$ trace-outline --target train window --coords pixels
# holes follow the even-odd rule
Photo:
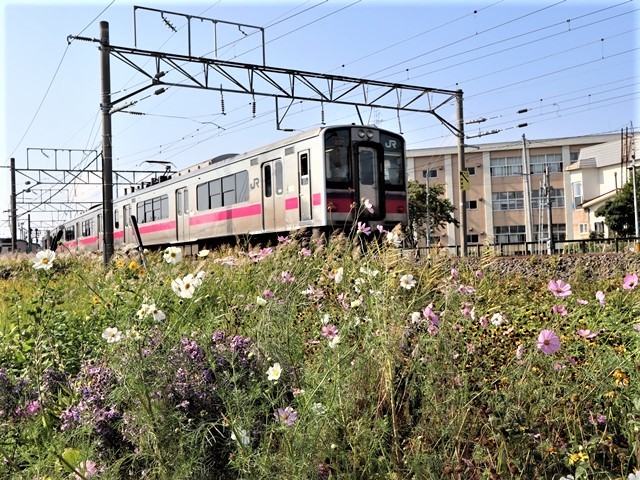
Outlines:
[[[183,212],[186,214],[190,213],[189,212],[189,201],[188,190],[185,188],[183,191]]]
[[[71,241],[75,239],[75,234],[73,226],[69,227],[68,226],[65,230],[65,241]]]
[[[125,205],[123,209],[123,219],[125,227],[129,227],[130,225],[130,207],[129,205]]]
[[[388,134],[381,134],[380,139],[384,149],[384,167],[385,185],[388,189],[395,190],[399,190],[404,189],[404,144],[402,138],[397,136],[393,136]]]
[[[230,205],[235,203],[235,175],[231,175],[223,178],[222,181],[223,205]]]
[[[161,196],[146,200],[137,204],[137,217],[138,223],[145,223],[160,220],[168,217],[169,213],[169,204],[168,195],[163,195]]]
[[[182,215],[182,201],[183,203],[182,196],[182,189],[178,189],[176,193],[176,213],[178,216]]]
[[[119,228],[119,211],[120,210],[116,209],[114,211],[114,228]]]
[[[94,225],[94,221],[93,219],[90,219],[82,221],[81,232],[81,236],[84,237],[92,236],[94,228],[93,223]]]
[[[283,173],[282,162],[280,161],[276,161],[275,164],[276,189],[276,195],[282,195],[283,193]]]
[[[268,198],[272,196],[272,185],[271,166],[269,165],[265,165],[264,168],[264,177],[263,181],[264,187],[264,195],[267,199]]]
[[[209,182],[209,208],[218,208],[223,206],[222,195],[222,184],[221,179],[217,179]]]
[[[340,130],[331,130],[326,132],[325,137],[325,166],[328,183],[332,186],[337,187],[348,187],[351,176],[350,168],[349,149],[349,129],[342,129]]]
[[[359,165],[360,185],[374,185],[375,179],[374,161],[375,151],[372,149],[363,147],[359,149]]]
[[[305,176],[309,175],[309,166],[308,155],[309,154],[305,153],[301,155],[300,156],[300,174],[301,176]]]
[[[244,202],[249,200],[249,182],[248,171],[244,171],[240,172],[235,175],[236,179],[236,203]]]

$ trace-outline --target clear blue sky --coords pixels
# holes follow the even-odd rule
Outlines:
[[[269,1],[212,0],[207,2],[136,2],[137,5],[249,25],[265,27],[266,59],[269,66],[463,91],[465,121],[486,117],[486,122],[466,125],[467,143],[519,141],[524,133],[530,140],[613,132],[639,124],[640,1],[550,0],[491,0],[434,2],[420,1],[327,0]],[[72,2],[8,0],[0,11],[1,34],[0,107],[3,116],[0,146],[0,236],[9,236],[9,159],[15,156],[18,169],[27,167],[27,148],[31,167],[52,162],[35,149],[100,149],[100,64],[97,43],[66,40],[69,35],[99,38],[99,21],[109,21],[112,45],[134,47],[133,3],[121,0],[96,0]],[[148,168],[147,160],[166,160],[181,168],[229,152],[243,152],[288,135],[276,129],[275,100],[257,97],[254,118],[249,95],[224,94],[225,112],[222,116],[220,93],[184,88],[170,88],[162,96],[148,96],[151,89],[130,98],[139,102],[127,110],[145,115],[120,112],[113,115],[113,147],[114,169],[134,170]],[[433,115],[360,109],[364,121],[404,134],[409,149],[456,144],[456,139]],[[186,20],[182,17],[166,15],[171,30],[158,13],[137,10],[138,48],[186,54]],[[218,25],[218,59],[247,63],[260,63],[259,36],[246,29]],[[131,67],[111,57],[111,87],[115,99],[145,85],[143,76]],[[320,105],[308,102],[294,104],[283,121],[283,127],[304,131],[322,123]],[[193,54],[210,54],[213,50],[213,33],[206,23],[193,22]],[[329,124],[360,122],[354,108],[324,105],[324,120]],[[69,189],[69,199],[88,199],[86,190]],[[57,216],[32,214],[33,227],[38,219],[59,223]],[[456,122],[453,104],[442,112],[449,121]],[[27,188],[19,175],[17,192]],[[495,130],[500,133],[476,137],[482,133]],[[71,156],[74,166],[83,159]]]

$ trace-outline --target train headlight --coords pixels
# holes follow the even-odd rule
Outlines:
[[[371,140],[372,139],[374,135],[373,131],[369,130],[368,131],[367,129],[366,134],[367,139]]]
[[[363,129],[359,129],[357,132],[358,136],[362,139],[366,138],[365,137],[365,131]]]

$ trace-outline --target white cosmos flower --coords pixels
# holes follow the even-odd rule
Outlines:
[[[157,308],[155,304],[151,304],[148,311],[152,314],[154,320],[159,321],[157,322],[163,321],[167,318],[166,317],[165,313]]]
[[[180,278],[173,280],[171,285],[173,290],[179,297],[184,298],[192,298],[196,287],[198,282],[192,274],[187,274],[184,278],[180,279]]]
[[[256,300],[256,304],[259,306],[262,306],[266,305],[267,301],[267,300],[260,296],[257,296]]]
[[[109,343],[115,343],[121,340],[122,336],[122,333],[115,327],[109,327],[104,330],[102,334],[102,338],[106,340]]]
[[[340,342],[340,340],[341,340],[339,335],[335,335],[334,337],[329,340],[328,344],[331,349],[335,349]]]
[[[336,272],[334,278],[335,283],[337,284],[341,283],[341,282],[343,278],[343,267],[339,267]]]
[[[182,250],[178,247],[167,247],[164,252],[163,257],[166,262],[171,264],[175,264],[179,263],[182,259]]]
[[[282,369],[279,363],[277,362],[276,362],[267,370],[268,380],[276,382],[278,381],[282,373]]]
[[[207,249],[203,249],[198,252],[198,257],[207,257],[209,255],[210,251]]]
[[[34,269],[40,269],[49,270],[53,265],[53,261],[55,260],[56,256],[54,252],[50,250],[43,250],[38,252],[33,260],[34,265],[33,266]]]
[[[501,313],[496,313],[491,317],[490,321],[492,325],[497,326],[501,326],[504,322],[505,324],[505,319]]]
[[[411,274],[404,274],[400,279],[400,286],[405,289],[409,290],[415,287],[417,283],[417,282]]]
[[[243,428],[239,428],[234,431],[232,431],[231,435],[231,439],[243,445],[249,445],[250,441],[250,438],[246,431],[247,430],[241,429]],[[236,435],[236,431],[237,433],[239,435]]]

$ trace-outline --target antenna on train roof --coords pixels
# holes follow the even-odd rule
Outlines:
[[[177,169],[176,165],[169,161],[155,160],[146,160],[141,163],[148,163],[157,164],[165,166],[165,168],[168,172],[170,170],[170,166],[172,166]]]

